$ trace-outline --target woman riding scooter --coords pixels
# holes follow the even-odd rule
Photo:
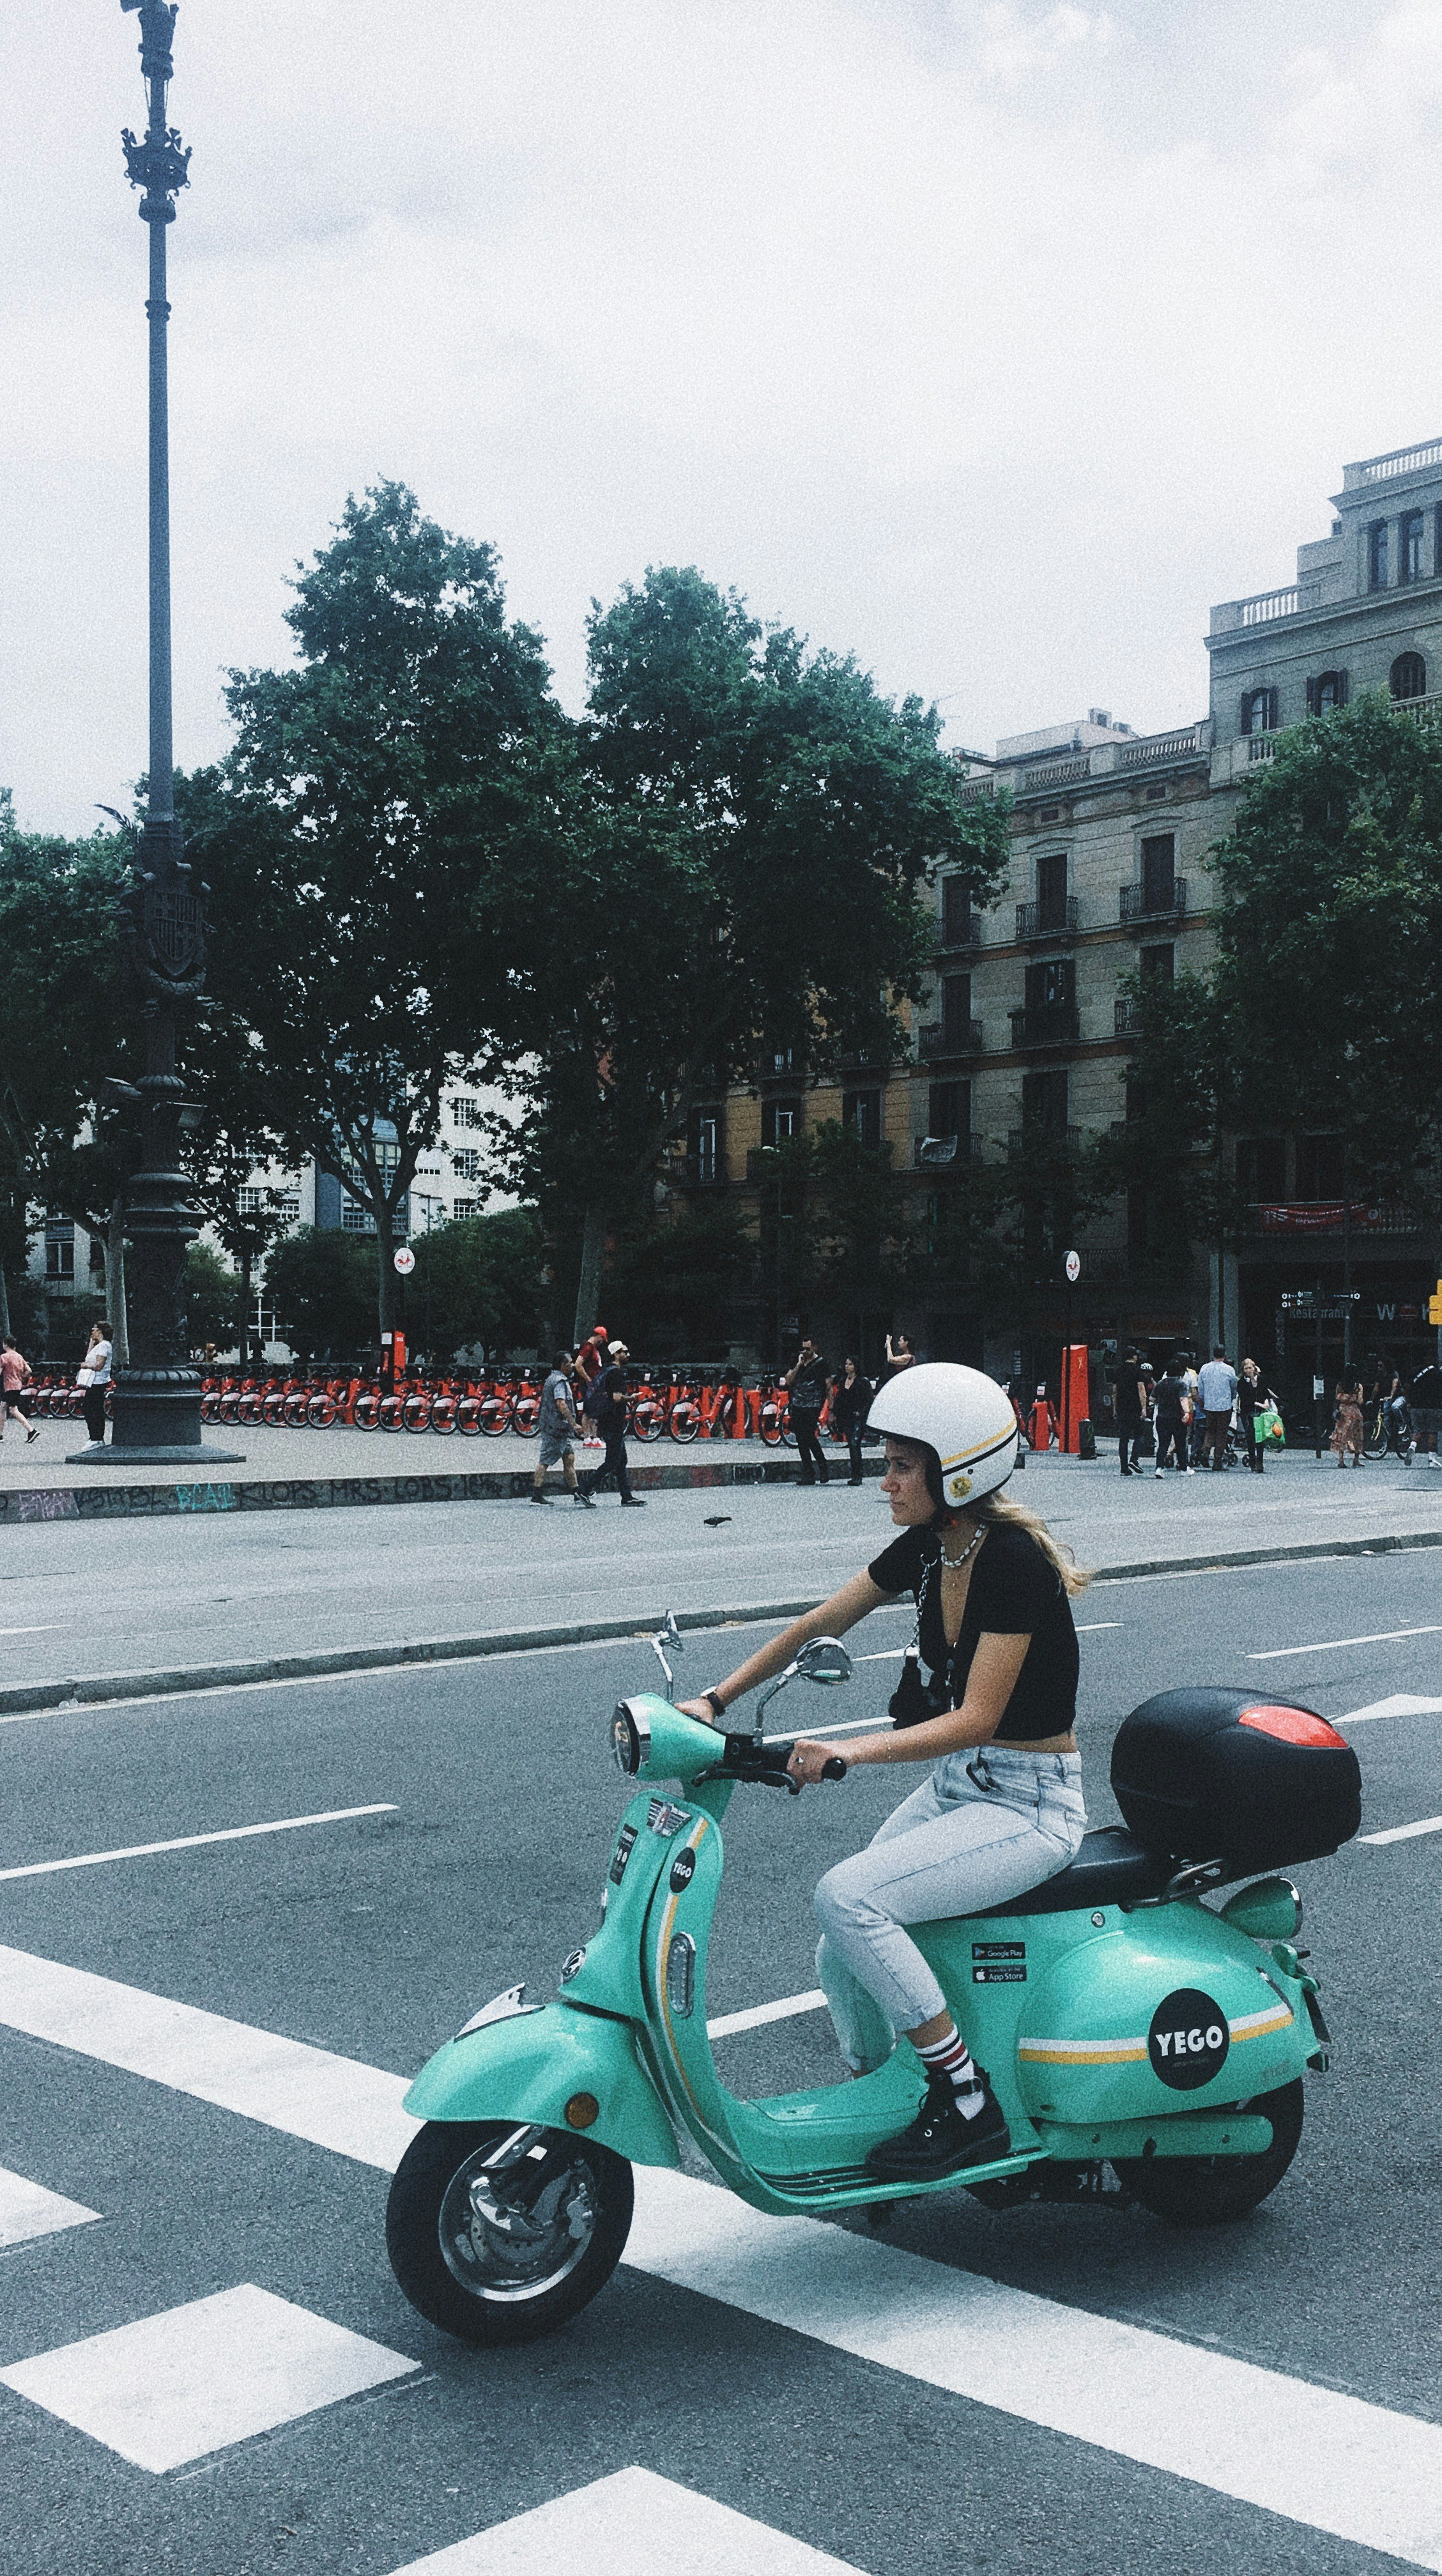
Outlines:
[[[1086,1830],[1074,1725],[1079,1658],[1069,1599],[1085,1582],[1035,1515],[999,1496],[1017,1461],[1018,1431],[1010,1400],[993,1380],[966,1366],[935,1362],[913,1366],[887,1384],[871,1407],[870,1427],[888,1436],[884,1492],[900,1535],[861,1573],[684,1710],[719,1725],[740,1696],[783,1670],[810,1636],[839,1635],[909,1590],[918,1604],[917,1636],[891,1704],[894,1728],[837,1744],[798,1739],[788,1766],[799,1786],[819,1784],[825,1764],[931,1763],[931,1775],[884,1823],[866,1851],[828,1871],[815,1893],[823,1934],[817,1966],[848,2067],[859,2075],[885,2062],[902,2031],[927,2069],[928,2092],[913,2123],[866,2158],[877,2178],[920,2183],[1008,2153],[1007,2120],[948,2011],[939,1982],[904,1926],[994,1909],[1069,1866]],[[921,1682],[917,1649],[932,1678]]]

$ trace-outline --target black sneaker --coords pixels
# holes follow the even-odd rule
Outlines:
[[[582,1507],[588,1509],[595,1508],[595,1498],[588,1492],[578,1488],[573,1493],[573,1500]]]
[[[533,1488],[529,1499],[534,1504],[543,1505],[549,1503],[550,1499],[549,1495],[540,1489]]]
[[[628,1495],[622,1498],[622,1508],[644,1508],[645,1506],[643,1498],[632,1495]]]
[[[865,2158],[866,2171],[877,2179],[899,2182],[923,2182],[941,2178],[970,2165],[998,2160],[1011,2152],[1008,2126],[982,2069],[977,2070],[985,2097],[982,2109],[969,2119],[960,2108],[956,2089],[948,2078],[932,2082],[911,2125],[897,2135],[881,2142]]]

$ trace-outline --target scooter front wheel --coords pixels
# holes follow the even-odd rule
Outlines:
[[[1300,2141],[1304,2111],[1304,2085],[1300,2076],[1287,2085],[1239,2105],[1243,2111],[1268,2117],[1273,2129],[1272,2145],[1258,2155],[1132,2159],[1117,2163],[1115,2169],[1124,2189],[1155,2214],[1181,2227],[1215,2225],[1244,2218],[1270,2194],[1290,2167]]]
[[[387,2248],[396,2279],[411,2304],[433,2324],[468,2343],[492,2346],[526,2341],[554,2330],[586,2306],[608,2280],[623,2252],[634,2208],[630,2163],[604,2146],[566,2131],[522,2124],[431,2122],[413,2139],[394,2176],[387,2208]]]

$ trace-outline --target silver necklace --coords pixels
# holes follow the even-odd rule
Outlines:
[[[967,1545],[957,1557],[948,1556],[943,1545],[940,1550],[943,1566],[951,1570],[957,1570],[965,1564],[983,1536],[983,1525],[979,1525]]]

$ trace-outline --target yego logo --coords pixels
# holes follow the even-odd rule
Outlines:
[[[1229,2054],[1230,2038],[1226,2016],[1212,1998],[1198,1989],[1178,1989],[1169,1994],[1154,2012],[1148,2035],[1148,2058],[1154,2072],[1170,2089],[1196,2090],[1218,2076]]]

